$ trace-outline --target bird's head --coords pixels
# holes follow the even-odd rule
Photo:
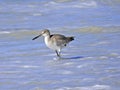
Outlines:
[[[34,40],[41,36],[44,36],[45,37],[50,35],[50,31],[47,29],[45,29],[41,31],[39,35],[33,38],[32,40]]]

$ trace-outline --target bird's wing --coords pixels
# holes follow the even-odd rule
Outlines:
[[[56,44],[58,46],[65,46],[66,44],[66,40],[67,38],[63,35],[58,34],[54,34],[49,37],[54,41],[51,41],[55,43],[53,44]]]

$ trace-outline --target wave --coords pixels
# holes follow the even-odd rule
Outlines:
[[[98,4],[94,1],[83,1],[85,2],[78,1],[74,2],[76,1],[71,1],[67,2],[69,1],[66,2],[66,0],[61,0],[63,1],[52,1],[48,2],[45,4],[44,5],[44,6],[53,8],[57,9],[55,8],[83,8],[96,7],[97,5]]]
[[[0,34],[10,34],[12,32],[6,31],[0,31]]]
[[[57,90],[110,90],[112,88],[108,85],[92,85],[94,86],[81,87],[65,87],[54,89]]]
[[[112,32],[120,32],[120,26],[90,26],[86,27],[79,27],[81,28],[77,27],[79,28],[74,28],[74,31],[78,32],[82,32],[86,33],[90,32],[91,33],[99,33]]]
[[[42,6],[50,7],[47,9],[51,9],[56,8],[54,9],[59,8],[91,8],[101,6],[107,5],[108,6],[114,6],[112,5],[116,6],[114,5],[120,5],[120,1],[116,0],[101,0],[103,1],[97,0],[51,0],[53,1],[49,1],[43,4],[45,5]]]
[[[108,32],[106,33],[120,32],[120,26],[93,26],[79,27],[69,27],[71,26],[67,27],[68,26],[64,27],[57,27],[49,28],[50,31],[55,32],[68,32],[69,31],[74,32],[89,33],[105,33]],[[2,30],[1,29],[0,34],[10,34],[14,36],[25,36],[23,35],[27,36],[25,35],[30,36],[39,34],[40,31],[44,29],[42,29],[38,30],[40,29],[33,30],[35,29],[16,29],[10,30],[8,27],[8,29],[4,31]],[[108,42],[100,42],[98,43],[94,44],[96,45],[110,43]]]

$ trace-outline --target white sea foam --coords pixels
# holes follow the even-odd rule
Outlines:
[[[78,65],[77,68],[82,68],[88,65],[89,64],[81,64],[83,65]]]
[[[91,56],[83,58],[79,59],[81,60],[91,60],[95,58],[93,57],[89,57]]]
[[[40,66],[32,66],[28,65],[24,65],[20,67],[25,68],[38,68]]]
[[[95,85],[91,87],[95,90],[104,90],[102,89],[106,90],[110,90],[110,86],[106,85]]]
[[[63,65],[68,66],[70,66],[74,64],[74,62],[66,62],[68,63],[64,63]]]
[[[98,58],[104,60],[107,59],[109,58],[106,56],[101,56]]]
[[[73,72],[69,70],[62,70],[57,73],[60,74],[66,75],[67,73],[67,75],[72,74],[73,74]]]
[[[34,13],[33,16],[42,16],[42,14],[40,13]]]
[[[84,66],[82,65],[78,65],[77,68],[82,68]]]
[[[56,90],[110,90],[111,89],[110,86],[106,85],[92,85],[94,86],[81,87],[66,87],[55,89]]]
[[[82,8],[92,7],[96,7],[97,5],[98,4],[94,1],[90,1],[88,2],[84,2],[77,5],[73,5],[73,7]]]
[[[45,5],[45,6],[50,7],[52,7],[52,9],[55,8],[55,9],[58,8],[72,8],[70,7],[75,8],[86,8],[93,7],[97,7],[97,3],[94,1],[89,1],[79,2],[81,1],[74,2],[70,2],[62,3],[64,2],[60,3],[62,2],[49,1],[51,2],[47,2]]]
[[[71,71],[65,70],[67,71],[63,71],[62,74],[73,74],[73,72]]]
[[[112,57],[116,57],[120,55],[119,54],[114,52],[112,53],[110,53],[111,58]]]
[[[12,32],[6,31],[0,31],[0,34],[8,34]]]
[[[95,46],[102,45],[110,44],[110,42],[106,41],[102,41],[95,43],[91,44],[91,46]]]

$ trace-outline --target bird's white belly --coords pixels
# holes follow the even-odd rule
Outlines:
[[[48,41],[50,40],[46,37],[45,38],[45,43],[47,47],[53,50],[60,50],[60,47],[55,44],[55,42]]]

